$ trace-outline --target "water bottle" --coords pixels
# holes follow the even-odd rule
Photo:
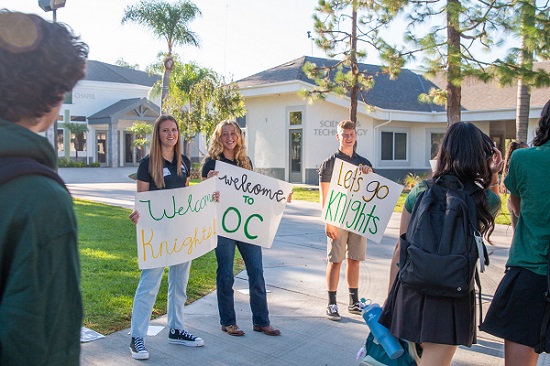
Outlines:
[[[362,315],[377,342],[381,345],[390,359],[397,359],[405,352],[397,338],[392,335],[389,330],[378,322],[382,309],[378,304],[371,304],[364,307],[362,311]],[[365,298],[360,300],[365,304]]]

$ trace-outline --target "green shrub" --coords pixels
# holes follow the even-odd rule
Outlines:
[[[68,159],[64,157],[62,157],[58,159],[58,166],[62,168],[71,167],[99,167],[100,163],[96,162],[92,163],[89,165],[82,161],[73,161]]]

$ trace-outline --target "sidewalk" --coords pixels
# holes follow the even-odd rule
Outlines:
[[[245,337],[231,337],[220,330],[215,292],[185,307],[186,329],[205,340],[205,347],[193,348],[168,344],[167,339],[168,329],[164,329],[156,336],[147,338],[146,342],[151,358],[146,361],[133,360],[128,349],[130,339],[128,328],[99,340],[82,344],[82,365],[137,365],[144,362],[150,365],[226,365],[230,366],[265,365],[324,365],[337,366],[356,365],[355,355],[364,342],[369,330],[362,318],[346,312],[347,292],[343,267],[338,294],[341,317],[341,322],[328,321],[323,315],[326,304],[325,265],[326,239],[321,221],[319,204],[294,200],[286,209],[272,248],[264,250],[264,274],[266,281],[271,323],[282,331],[281,337],[271,337],[252,331],[251,315],[247,295],[240,291],[248,289],[246,271],[237,275],[235,283],[235,307],[240,328],[246,332]],[[64,169],[59,170],[74,196],[131,207],[136,183],[124,181],[127,169],[95,168],[97,169],[79,170],[78,179]],[[360,295],[382,305],[387,292],[389,263],[398,236],[399,214],[394,213],[381,243],[368,242],[367,260],[360,265]],[[482,276],[484,311],[486,311],[493,294],[502,276],[512,234],[506,226],[498,226],[493,235],[491,265]],[[469,349],[460,346],[453,361],[453,365],[503,365],[503,346],[501,340],[480,331],[478,344]],[[166,315],[153,320],[151,325],[166,325]],[[539,365],[550,365],[544,356],[539,360]]]

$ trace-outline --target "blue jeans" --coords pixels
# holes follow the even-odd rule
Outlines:
[[[218,235],[218,242],[215,252],[218,265],[216,278],[218,306],[220,318],[220,324],[224,326],[232,325],[236,324],[236,317],[234,305],[234,293],[233,286],[234,282],[233,267],[235,252],[235,247],[237,247],[244,261],[249,281],[249,286],[250,306],[252,313],[253,325],[262,326],[270,325],[265,284],[263,275],[262,258],[261,246],[244,243]]]
[[[153,307],[159,290],[164,270],[164,267],[156,268],[142,270],[139,283],[135,294],[132,311],[131,328],[131,337],[146,337]],[[189,273],[191,265],[191,261],[180,264],[170,266],[168,276],[168,303],[167,314],[168,312],[167,326],[172,329],[184,330],[183,314],[184,306],[187,298],[186,293],[186,289],[189,277]]]

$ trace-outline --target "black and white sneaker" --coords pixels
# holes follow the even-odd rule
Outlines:
[[[169,333],[169,343],[175,344],[179,344],[191,347],[199,347],[204,345],[204,341],[201,337],[196,337],[184,330],[181,331],[177,329],[171,329]]]
[[[342,320],[338,312],[338,306],[335,304],[329,304],[326,309],[326,315],[328,319],[336,321]]]
[[[360,315],[362,314],[362,311],[365,306],[362,302],[359,301],[355,303],[348,306],[348,309],[349,313]]]
[[[141,360],[145,360],[149,358],[149,353],[146,348],[144,343],[144,339],[140,337],[132,337],[129,349],[130,347],[131,354],[134,359]]]

